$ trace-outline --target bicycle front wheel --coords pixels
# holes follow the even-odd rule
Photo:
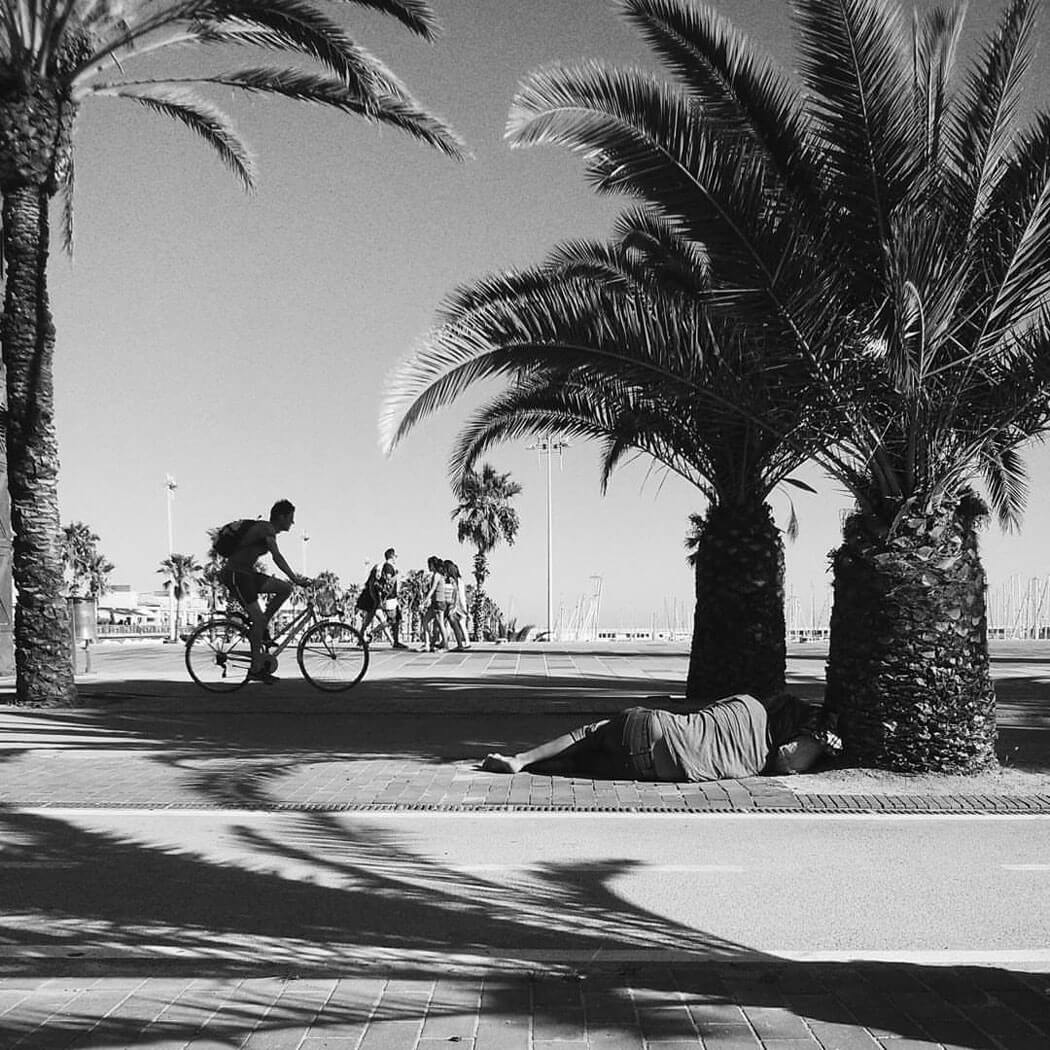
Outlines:
[[[305,679],[316,688],[323,691],[338,692],[349,690],[361,680],[367,670],[369,659],[368,647],[360,633],[347,623],[334,620],[324,620],[310,627],[304,634],[298,646],[297,657],[300,669]]]
[[[194,630],[187,640],[185,652],[185,662],[190,676],[198,685],[211,692],[232,692],[245,684],[251,663],[252,652],[248,630],[243,622],[231,619],[219,619],[206,622]]]

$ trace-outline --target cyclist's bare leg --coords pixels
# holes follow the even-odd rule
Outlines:
[[[377,608],[375,615],[378,625],[375,632],[384,633],[390,637],[391,642],[395,641],[389,621],[384,610]]]
[[[244,606],[249,618],[251,627],[249,634],[251,653],[250,673],[257,673],[261,671],[265,652],[263,641],[268,621],[259,601],[255,600]]]
[[[267,627],[279,609],[288,599],[292,592],[292,585],[287,581],[270,578],[265,584],[260,586],[260,593],[267,593],[269,597],[264,615],[264,628]]]

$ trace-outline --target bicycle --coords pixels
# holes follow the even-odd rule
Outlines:
[[[275,672],[279,655],[299,638],[296,653],[299,669],[308,683],[324,692],[343,692],[352,688],[365,676],[369,661],[369,647],[362,635],[351,625],[339,620],[323,617],[317,613],[313,599],[309,599],[304,609],[267,643],[266,669],[271,673]],[[251,663],[250,622],[246,615],[231,612],[201,624],[189,635],[186,642],[185,661],[189,675],[201,687],[212,692],[232,692],[246,684]]]

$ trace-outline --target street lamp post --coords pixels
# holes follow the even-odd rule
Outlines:
[[[167,510],[168,545],[169,559],[174,555],[174,518],[173,514],[174,500],[174,494],[177,487],[176,481],[173,475],[167,473],[165,484],[166,488]],[[175,593],[175,580],[173,576],[169,581],[169,607],[170,641],[174,642],[177,638],[177,625],[175,621],[176,602]]]
[[[553,571],[552,486],[552,456],[556,451],[560,457],[563,450],[570,447],[568,442],[555,440],[549,435],[533,445],[528,446],[528,450],[535,450],[540,454],[546,456],[546,506],[547,528],[547,642],[553,641]]]
[[[169,556],[174,553],[174,526],[173,519],[174,493],[177,488],[177,484],[175,478],[171,474],[167,474],[165,483],[167,496],[167,517],[168,539],[168,548]]]
[[[310,540],[310,536],[304,532],[301,537],[302,547],[302,557],[301,561],[302,565],[302,575],[307,577],[307,544]]]

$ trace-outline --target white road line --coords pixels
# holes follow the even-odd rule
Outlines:
[[[645,874],[660,873],[682,873],[693,874],[716,873],[741,873],[747,870],[744,866],[730,865],[647,864],[640,865],[640,872]],[[502,872],[520,871],[524,872],[533,871],[542,872],[545,866],[534,862],[491,864],[448,864],[441,858],[433,858],[435,862],[444,864],[448,870],[467,873]],[[600,866],[605,862],[597,861],[590,865],[585,860],[580,866]]]
[[[1046,871],[1050,871],[1050,864],[1004,864],[1000,866],[1005,870],[1014,871],[1036,871],[1041,872]]]

